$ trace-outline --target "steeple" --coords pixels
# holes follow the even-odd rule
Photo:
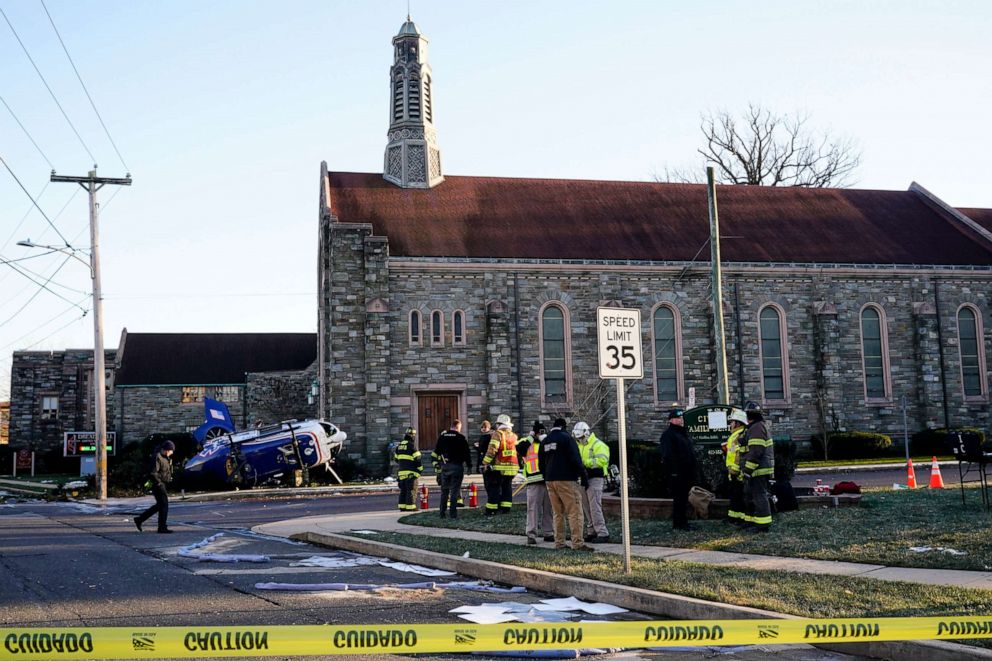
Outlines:
[[[406,21],[392,40],[394,51],[394,63],[390,70],[390,94],[391,104],[387,146],[385,152],[383,178],[403,188],[431,188],[443,181],[440,152],[433,122],[432,89],[432,73],[427,54],[427,40],[408,16]]]

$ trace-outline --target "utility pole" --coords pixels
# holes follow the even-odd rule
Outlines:
[[[716,194],[713,167],[707,166],[707,185],[710,231],[712,278],[711,284],[713,295],[712,302],[713,306],[714,328],[717,375],[717,399],[719,404],[729,404],[729,385],[728,381],[722,294],[722,281],[720,261],[720,241]]]
[[[94,169],[88,172],[88,176],[82,177],[56,175],[53,169],[50,181],[55,182],[77,183],[88,192],[89,200],[90,234],[91,241],[90,252],[90,263],[93,298],[94,342],[94,368],[92,381],[94,389],[94,413],[96,444],[96,459],[95,464],[98,499],[104,502],[107,498],[107,441],[105,360],[103,334],[102,296],[99,254],[98,205],[96,201],[96,192],[106,184],[131,186],[130,172],[123,178],[107,178],[97,177],[95,164]]]

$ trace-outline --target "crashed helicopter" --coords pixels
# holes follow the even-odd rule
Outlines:
[[[303,481],[310,470],[323,467],[341,482],[331,466],[347,435],[333,424],[322,420],[290,420],[237,433],[227,406],[222,402],[205,397],[205,422],[192,433],[201,450],[184,463],[184,479],[192,483],[247,487],[280,482],[298,484]]]

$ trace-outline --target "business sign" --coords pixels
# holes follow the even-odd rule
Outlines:
[[[64,457],[81,457],[87,455],[95,455],[97,448],[96,435],[96,431],[70,431],[64,433]],[[115,454],[116,438],[116,433],[110,430],[107,434],[107,452],[109,456]]]
[[[604,378],[643,378],[641,326],[640,309],[600,307],[597,310],[597,324],[599,367],[599,377]]]

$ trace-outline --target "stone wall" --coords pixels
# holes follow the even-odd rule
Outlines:
[[[92,394],[89,385],[93,367],[93,350],[70,350],[60,351],[18,351],[13,354],[11,373],[11,392],[9,434],[10,445],[17,447],[29,447],[39,452],[56,451],[62,447],[64,431],[90,430],[94,427]],[[112,422],[115,411],[113,393],[113,368],[116,350],[109,350],[104,353],[108,376],[106,383],[108,391],[107,402],[108,430],[113,430]],[[42,396],[58,397],[58,416],[53,420],[41,419]]]
[[[182,403],[182,387],[172,386],[130,386],[117,388],[115,394],[117,415],[114,419],[114,425],[122,445],[139,441],[154,433],[176,433],[193,430],[202,424],[205,419],[203,402]],[[245,429],[244,386],[237,386],[239,393],[238,400],[226,402],[237,429]],[[218,388],[206,387],[206,397],[216,398]]]
[[[247,379],[247,405],[248,417],[247,424],[249,428],[259,424],[270,424],[290,419],[302,420],[317,417],[317,402],[309,403],[311,387],[316,378],[317,368],[316,362],[305,371],[286,371],[259,373],[249,373]]]
[[[366,225],[323,226],[335,253],[328,258],[330,287],[323,297],[330,359],[323,366],[332,382],[328,404],[331,416],[349,433],[349,453],[377,467],[383,460],[381,448],[416,420],[416,393],[439,389],[460,394],[469,437],[482,419],[509,412],[518,430],[528,430],[533,419],[559,415],[598,423],[597,432],[608,438],[616,438],[614,382],[599,380],[597,364],[596,307],[607,304],[641,309],[645,379],[626,381],[628,439],[656,439],[663,428],[669,402],[657,402],[653,383],[651,310],[660,303],[674,304],[681,317],[683,394],[695,387],[697,405],[714,402],[716,377],[708,268],[679,265],[572,265],[485,263],[451,259],[421,260],[385,259],[379,243],[372,249]],[[960,304],[971,303],[982,312],[986,357],[992,345],[992,273],[935,269],[724,265],[724,313],[731,402],[760,401],[767,405],[774,434],[805,440],[822,429],[878,431],[902,440],[902,397],[906,398],[909,435],[926,427],[974,425],[988,430],[992,419],[989,400],[965,401],[960,372],[956,317]],[[565,406],[541,401],[538,316],[541,306],[556,301],[569,312],[572,402]],[[758,334],[760,309],[772,303],[785,315],[789,388],[785,401],[773,402],[764,399]],[[860,314],[869,303],[883,310],[888,346],[890,393],[883,401],[866,401],[863,377]],[[444,313],[446,336],[443,346],[431,346],[430,315],[436,308]],[[454,310],[465,312],[466,345],[452,346],[450,322]],[[412,347],[407,334],[411,309],[421,311],[423,339]]]

